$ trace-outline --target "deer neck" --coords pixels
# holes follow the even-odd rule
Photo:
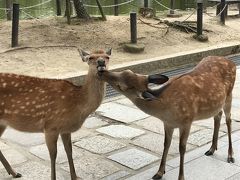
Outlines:
[[[89,114],[95,111],[100,105],[105,95],[106,83],[98,79],[98,77],[96,73],[96,71],[93,71],[89,70],[89,72],[86,77],[85,83],[83,86],[83,96],[85,96],[85,103],[83,104],[87,105],[86,108],[87,114]]]

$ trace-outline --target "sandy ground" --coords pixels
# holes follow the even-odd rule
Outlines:
[[[158,27],[152,27],[138,20],[138,43],[145,44],[145,52],[138,54],[125,53],[121,45],[130,40],[129,23],[129,18],[122,16],[120,17],[108,16],[106,22],[99,21],[81,22],[73,20],[72,25],[66,25],[66,18],[58,17],[54,17],[38,20],[34,19],[30,20],[20,20],[19,47],[39,47],[37,48],[29,48],[3,53],[10,48],[11,36],[11,22],[4,21],[0,21],[0,72],[11,72],[37,76],[44,77],[55,77],[62,76],[69,73],[76,73],[87,70],[87,65],[81,62],[77,49],[71,46],[76,46],[85,50],[90,51],[96,49],[111,47],[113,48],[113,54],[111,60],[111,64],[122,64],[127,62],[145,59],[191,50],[205,48],[210,46],[232,42],[240,43],[240,18],[228,18],[224,27],[219,22],[219,17],[215,17],[215,8],[209,8],[207,11],[211,16],[204,14],[204,28],[213,31],[206,33],[210,40],[204,43],[199,42],[192,38],[193,34],[191,33],[188,34],[173,28],[169,28],[166,34],[166,24],[158,24],[158,20],[140,18],[146,22]],[[193,11],[184,11],[182,17],[178,18],[167,18],[164,14],[159,17],[163,20],[178,21],[185,20]],[[232,6],[228,14],[237,14],[238,10]],[[196,20],[196,13],[188,19],[189,20]]]

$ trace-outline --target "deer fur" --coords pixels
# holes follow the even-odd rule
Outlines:
[[[108,68],[109,57],[111,53],[111,48],[105,52],[101,50],[96,51],[91,54],[81,51],[81,56],[83,61],[88,63],[89,69],[84,86],[76,86],[69,82],[64,80],[43,79],[35,77],[13,74],[0,73],[0,92],[1,96],[0,105],[0,134],[1,136],[7,126],[9,126],[17,130],[27,132],[44,132],[46,143],[49,151],[51,162],[51,179],[56,180],[56,174],[55,165],[57,153],[57,143],[58,137],[60,134],[62,139],[69,163],[71,178],[73,180],[77,179],[77,178],[72,157],[71,133],[79,129],[87,117],[98,108],[104,96],[105,90],[105,83],[99,80],[97,74],[97,61],[104,62],[106,68]],[[21,177],[21,174],[15,172],[0,151],[0,159],[9,174],[11,174],[14,178]]]
[[[165,76],[159,74],[146,76],[144,75],[136,74],[129,70],[119,72],[99,71],[99,77],[103,80],[108,82],[115,89],[126,96],[128,98],[139,108],[146,113],[160,119],[164,124],[165,134],[164,149],[161,162],[160,167],[156,175],[153,176],[153,179],[161,179],[165,171],[166,160],[171,141],[174,128],[179,128],[180,134],[180,141],[179,145],[180,157],[180,161],[179,180],[184,180],[184,155],[186,150],[186,146],[192,122],[198,120],[214,117],[214,130],[212,144],[211,148],[204,154],[208,155],[212,155],[217,148],[218,135],[222,113],[222,109],[225,113],[228,132],[229,145],[227,162],[234,162],[231,135],[231,119],[230,115],[232,96],[232,90],[235,82],[236,72],[236,67],[234,63],[222,57],[211,56],[205,58],[192,70],[182,75],[173,77],[170,80]],[[163,84],[159,89],[152,89],[148,87],[149,83]]]

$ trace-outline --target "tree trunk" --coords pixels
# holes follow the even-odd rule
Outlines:
[[[86,19],[90,19],[90,17],[85,8],[83,4],[82,0],[73,0],[75,9],[77,14],[77,17],[80,18]]]

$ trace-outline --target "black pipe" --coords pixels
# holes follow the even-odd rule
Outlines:
[[[130,15],[130,24],[131,38],[131,43],[137,43],[137,13],[135,12],[131,12]]]
[[[148,0],[144,0],[144,7],[147,8],[148,8]]]
[[[202,35],[203,27],[203,2],[201,1],[197,1],[197,36]]]
[[[13,10],[12,25],[12,42],[11,46],[14,47],[18,46],[18,39],[19,23],[19,4],[14,3],[13,6]]]
[[[56,6],[57,12],[57,16],[61,16],[61,1],[60,0],[56,0]]]
[[[117,16],[119,15],[119,8],[117,4],[118,4],[118,0],[114,0],[114,5],[115,3],[114,10],[114,15]]]
[[[222,12],[220,16],[220,20],[221,20],[221,22],[223,25],[225,25],[225,15],[227,15],[225,13],[226,11],[225,5],[226,5],[226,1],[225,0],[221,0],[221,8],[220,9],[221,9],[221,11]],[[224,8],[225,8],[225,9]],[[223,10],[224,9],[224,10]]]

